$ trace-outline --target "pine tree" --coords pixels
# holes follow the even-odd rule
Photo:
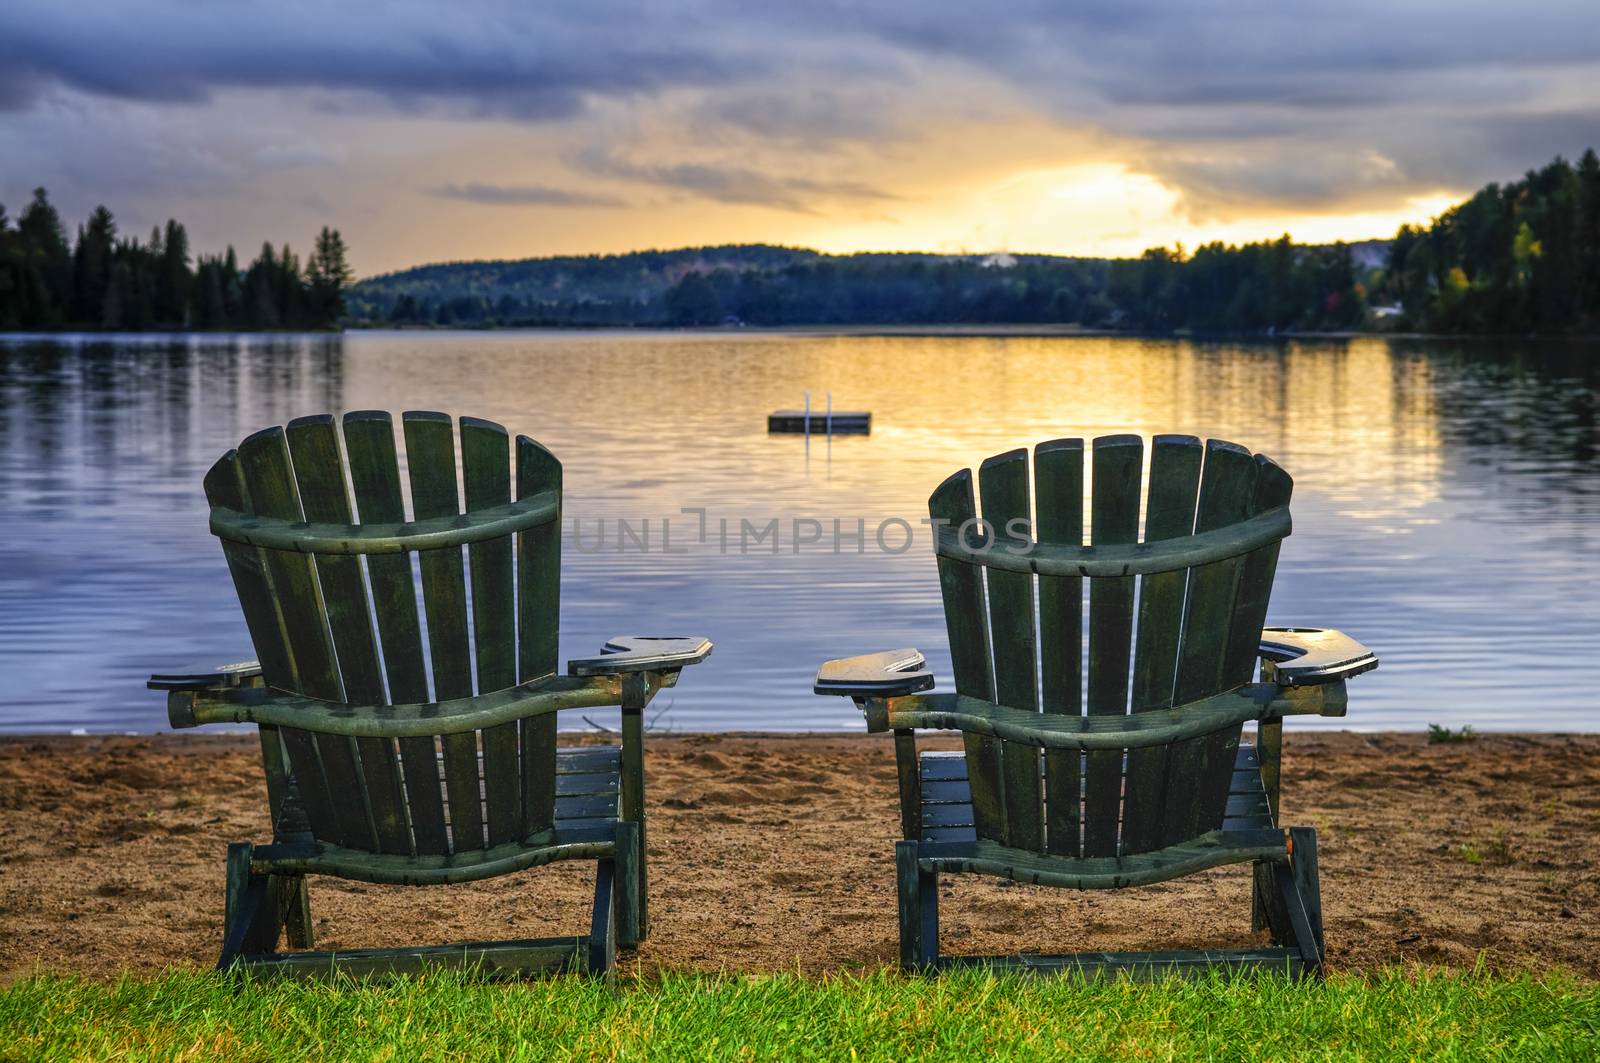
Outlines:
[[[107,322],[106,302],[112,295],[117,228],[113,214],[102,204],[94,210],[85,226],[80,227],[73,257],[75,298],[72,317],[75,321],[101,327],[115,327],[120,323],[121,309],[119,305],[113,308],[113,321]]]
[[[156,294],[154,311],[158,321],[168,326],[185,327],[188,323],[188,304],[193,279],[189,265],[188,237],[185,228],[175,220],[168,220],[159,250],[152,246],[151,253],[156,262]]]
[[[1592,147],[1583,154],[1577,169],[1578,201],[1575,246],[1578,274],[1580,328],[1587,330],[1600,325],[1600,159]]]
[[[346,248],[339,232],[324,226],[316,239],[314,249],[307,265],[311,322],[316,328],[333,328],[345,314],[345,292],[353,280],[353,272],[348,264]]]
[[[59,214],[49,201],[47,191],[41,187],[34,189],[33,199],[18,218],[16,239],[21,262],[23,286],[27,289],[22,324],[26,327],[53,327],[67,322],[72,302],[72,258]]]
[[[20,327],[21,289],[15,241],[4,205],[0,203],[0,329],[12,329]]]

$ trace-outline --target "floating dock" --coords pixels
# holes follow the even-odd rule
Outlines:
[[[871,413],[863,411],[835,411],[830,413],[800,410],[779,410],[768,415],[768,433],[815,434],[871,434]]]

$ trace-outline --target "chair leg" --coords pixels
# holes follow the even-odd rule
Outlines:
[[[587,955],[587,969],[590,974],[602,975],[609,981],[612,977],[617,941],[617,922],[618,896],[615,888],[616,862],[614,858],[598,860],[595,891]]]
[[[269,876],[251,874],[253,847],[250,843],[234,843],[229,846],[226,869],[226,886],[223,948],[217,969],[224,969],[241,959],[275,952],[282,927],[280,906],[274,894]]]
[[[1320,894],[1317,880],[1314,832],[1307,828],[1296,828],[1291,831],[1293,852],[1289,863],[1275,865],[1276,895],[1285,922],[1274,928],[1274,941],[1298,948],[1304,965],[1312,974],[1320,976],[1323,965],[1323,954],[1320,909]]]
[[[1292,850],[1291,861],[1295,884],[1307,917],[1308,924],[1317,950],[1319,967],[1326,954],[1315,830],[1307,827],[1290,828]]]
[[[1278,894],[1276,875],[1277,863],[1265,860],[1257,860],[1253,865],[1253,873],[1251,907],[1251,931],[1268,930],[1273,944],[1281,944],[1288,931],[1288,918]]]
[[[623,821],[618,823],[616,843],[617,947],[623,949],[635,949],[642,938],[641,872],[643,861],[639,824]]]
[[[922,970],[936,966],[938,959],[938,876],[936,872],[922,872],[918,865],[919,842],[915,840],[901,840],[896,843],[896,860],[900,947],[900,965],[907,970]]]
[[[282,921],[288,946],[297,949],[310,949],[314,947],[314,938],[306,879],[303,875],[272,876],[272,886],[277,892]]]

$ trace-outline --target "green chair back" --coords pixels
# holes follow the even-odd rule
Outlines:
[[[951,476],[929,498],[930,517],[944,522],[938,563],[957,693],[1032,712],[1115,716],[1173,708],[1239,687],[1251,680],[1281,540],[1287,533],[1292,480],[1269,459],[1231,443],[1185,436],[1155,436],[1146,476],[1143,441],[1137,435],[1040,443],[1031,457],[1022,449],[991,457],[978,468],[976,498],[969,470]],[[1166,746],[1081,753],[1046,749],[968,732],[964,737],[978,838],[1028,850],[1073,857],[1106,857],[1162,849],[1220,828],[1241,733],[1239,724]],[[1002,562],[1022,549],[1004,533],[1017,531],[1092,575],[1065,574],[1062,563],[1044,575]],[[1102,574],[1102,548],[1152,544],[1136,552],[1137,574]],[[1221,559],[1189,564],[1200,544],[1231,538],[1249,549]],[[969,547],[983,545],[977,517],[998,537],[982,551],[947,548],[963,537]]]
[[[206,494],[267,686],[325,701],[366,706],[434,702],[490,693],[551,674],[557,669],[562,465],[539,444],[488,421],[462,417],[458,432],[447,414],[403,413],[404,467],[390,414],[368,411],[306,418],[256,433],[221,458],[205,477]],[[532,839],[552,830],[556,780],[554,714],[462,733],[397,739],[355,738],[279,728],[289,779],[310,831],[321,842],[372,853],[444,857]]]

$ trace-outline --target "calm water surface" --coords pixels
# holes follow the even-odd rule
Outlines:
[[[661,726],[680,730],[860,728],[850,702],[810,696],[810,677],[823,658],[909,644],[924,649],[948,689],[948,655],[924,511],[926,495],[948,473],[1000,451],[1058,436],[1178,432],[1232,439],[1275,457],[1295,476],[1295,532],[1284,548],[1269,621],[1341,627],[1380,652],[1383,669],[1355,681],[1348,721],[1300,720],[1295,725],[1418,729],[1431,722],[1491,729],[1597,730],[1600,632],[1600,347],[1372,340],[1258,344],[1091,338],[886,338],[776,334],[359,333],[343,337],[0,337],[0,731],[164,730],[164,698],[141,687],[151,669],[252,656],[219,547],[209,534],[199,480],[213,459],[252,430],[305,414],[363,408],[427,408],[490,418],[543,441],[566,464],[562,656],[590,653],[614,633],[706,633],[717,653],[663,696]],[[873,435],[826,442],[765,434],[767,411],[797,405],[804,389],[874,415]],[[888,518],[903,518],[918,538],[904,554],[880,551],[874,531]],[[760,530],[776,517],[781,541],[739,547],[741,520]],[[864,521],[866,550],[845,538],[834,553],[833,520],[849,536]],[[889,524],[884,545],[899,550],[906,532]]]

